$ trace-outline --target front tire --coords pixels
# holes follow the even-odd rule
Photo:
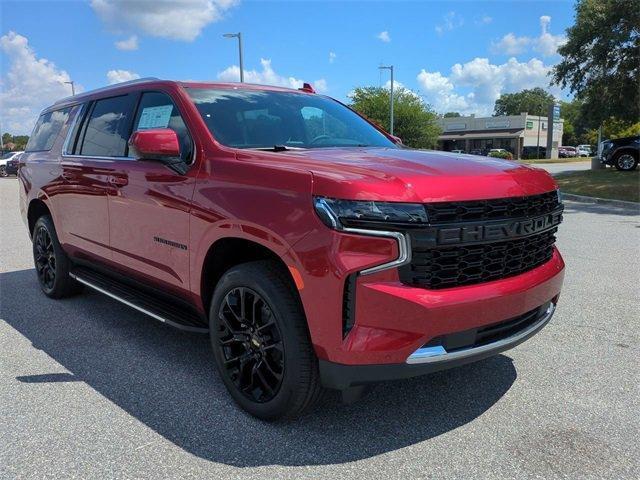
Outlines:
[[[6,171],[6,166],[4,165],[0,165],[0,177],[7,177],[8,175]]]
[[[638,165],[638,155],[630,152],[622,152],[616,156],[613,163],[617,170],[622,171],[631,171],[636,169]]]
[[[319,399],[323,390],[320,384],[317,359],[310,341],[305,318],[299,299],[292,283],[278,263],[267,261],[259,261],[239,265],[228,270],[217,285],[210,307],[210,335],[217,368],[224,383],[232,397],[245,411],[263,420],[273,420],[296,417],[311,409]]]
[[[68,275],[72,264],[59,243],[53,222],[49,215],[43,215],[36,221],[33,231],[33,253],[36,272],[41,289],[48,297],[58,299],[74,295],[82,291],[82,286]]]

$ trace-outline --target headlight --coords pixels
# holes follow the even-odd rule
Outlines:
[[[558,203],[562,204],[563,202],[563,197],[561,192],[560,189],[558,189],[556,190],[558,201]]]
[[[370,201],[339,200],[321,197],[314,197],[315,209],[320,219],[329,227],[334,229],[351,228],[370,228],[378,226],[383,226],[387,227],[395,225],[402,227],[423,225],[428,223],[427,212],[422,204]]]

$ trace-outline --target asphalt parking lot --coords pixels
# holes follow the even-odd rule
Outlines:
[[[49,300],[39,290],[32,266],[29,238],[17,212],[17,180],[0,178],[0,419],[0,478],[215,478],[328,478],[485,478],[640,478],[640,294],[640,212],[597,205],[567,203],[565,219],[558,242],[567,263],[566,281],[556,316],[540,334],[513,350],[476,364],[420,378],[375,386],[366,398],[352,406],[341,406],[334,397],[326,406],[294,423],[268,424],[253,419],[235,407],[214,370],[207,337],[178,332],[95,292],[60,301]]]

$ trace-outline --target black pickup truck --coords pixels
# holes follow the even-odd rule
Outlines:
[[[623,171],[631,171],[636,169],[639,161],[640,147],[640,136],[627,137],[604,141],[602,145],[602,152],[600,158],[602,163],[614,166],[617,169]]]

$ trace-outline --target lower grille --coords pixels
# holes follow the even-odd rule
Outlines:
[[[498,323],[454,333],[444,335],[433,338],[426,344],[422,347],[442,346],[449,353],[455,352],[456,350],[474,348],[493,343],[513,336],[525,330],[534,324],[544,316],[551,304],[547,303],[539,307],[524,314]]]
[[[517,275],[538,267],[552,258],[557,228],[549,230],[529,237],[485,244],[437,248],[424,247],[420,245],[413,245],[411,263],[400,268],[400,278],[403,283],[433,289],[439,289],[474,284]]]

